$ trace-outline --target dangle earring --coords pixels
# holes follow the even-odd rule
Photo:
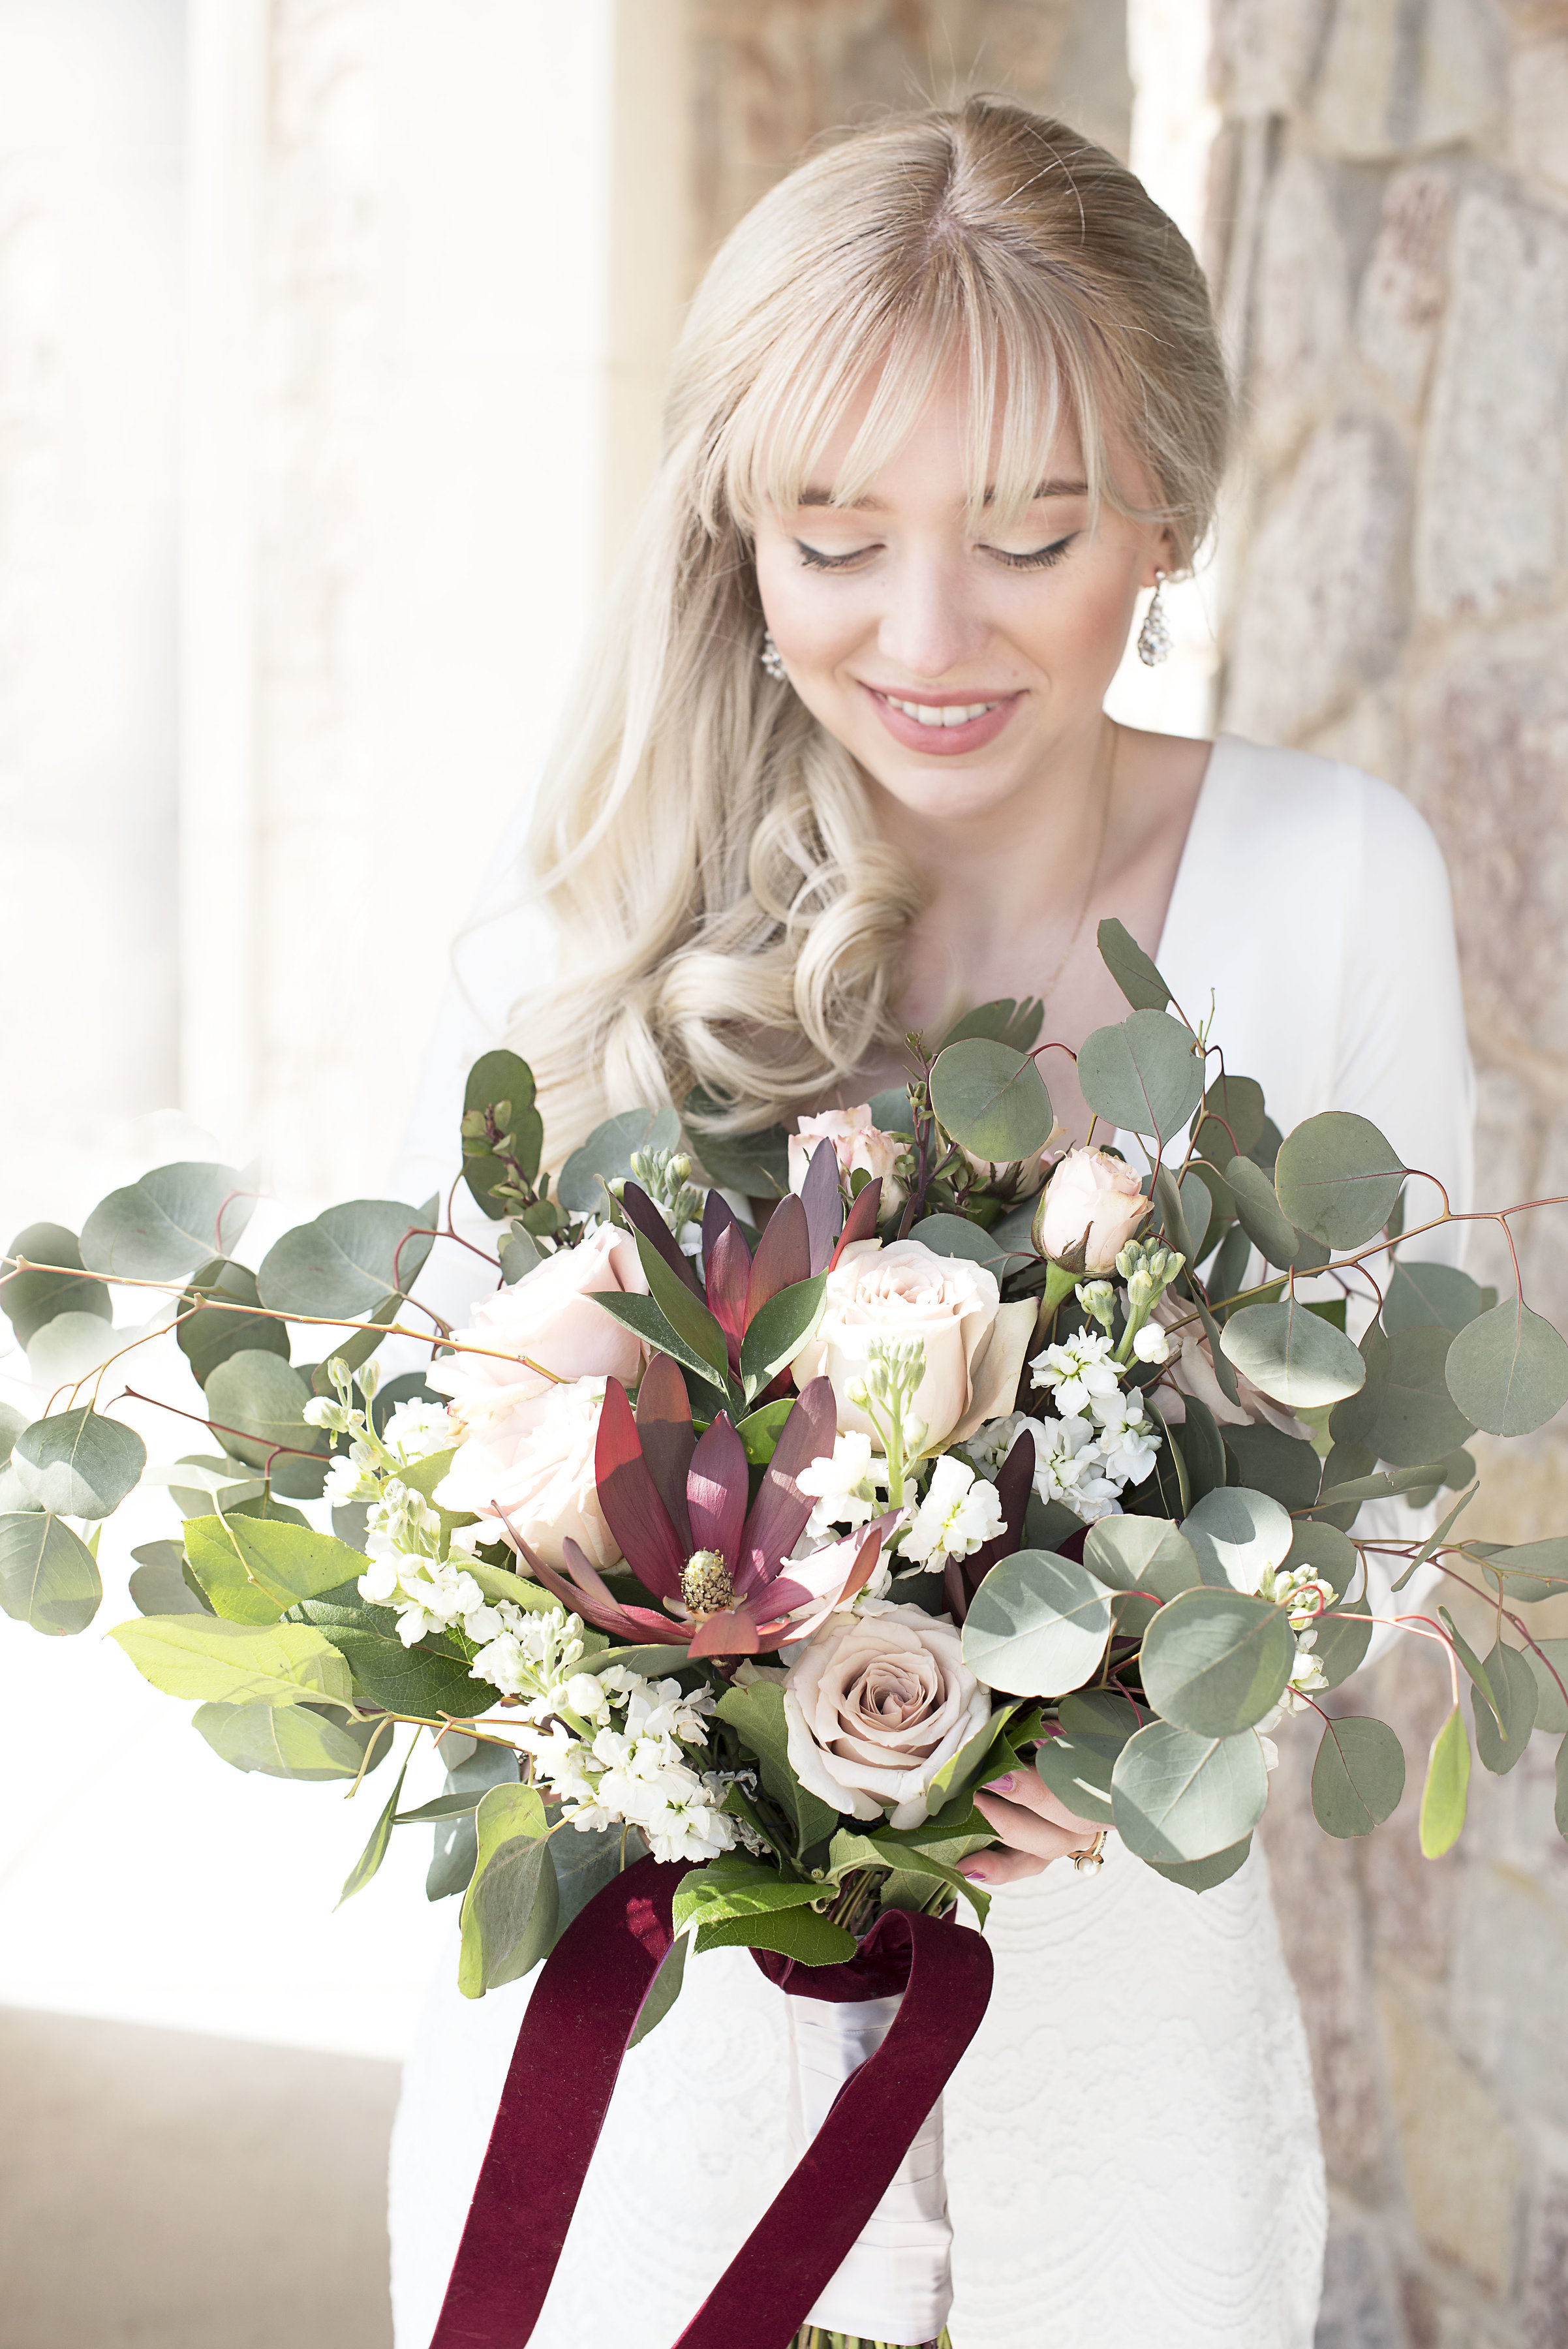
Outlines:
[[[1137,640],[1137,649],[1141,662],[1151,667],[1160,665],[1168,656],[1171,642],[1168,626],[1161,607],[1161,595],[1167,574],[1163,570],[1157,570],[1155,590]]]
[[[762,666],[769,677],[777,683],[787,682],[787,673],[771,631],[765,628],[760,656]]]

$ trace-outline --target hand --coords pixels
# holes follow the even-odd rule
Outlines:
[[[960,1872],[967,1878],[990,1889],[1034,1876],[1054,1859],[1092,1847],[1100,1826],[1073,1815],[1044,1785],[1034,1769],[1024,1765],[1002,1775],[974,1796],[976,1806],[1001,1839],[1003,1847],[973,1854],[961,1864]]]

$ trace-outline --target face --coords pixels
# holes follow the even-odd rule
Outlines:
[[[1003,813],[1023,795],[1047,785],[1054,764],[1097,732],[1102,701],[1123,653],[1137,595],[1172,560],[1164,531],[1102,508],[1093,520],[1076,435],[1065,429],[1044,459],[1039,496],[1014,525],[972,528],[967,521],[962,398],[956,386],[942,391],[854,509],[830,506],[826,494],[865,410],[851,410],[793,513],[766,512],[756,527],[757,575],[764,614],[795,691],[895,806],[915,819],[939,823]],[[1148,484],[1124,456],[1116,470],[1129,503],[1150,502]]]

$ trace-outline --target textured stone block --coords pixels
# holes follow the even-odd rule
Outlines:
[[[1407,532],[1407,494],[1402,454],[1388,429],[1374,419],[1351,417],[1324,425],[1310,440],[1294,472],[1263,516],[1248,554],[1235,619],[1225,697],[1226,726],[1265,741],[1293,741],[1332,716],[1358,688],[1385,671],[1398,647],[1403,622],[1401,550]]]
[[[1488,0],[1428,0],[1416,99],[1415,143],[1422,147],[1438,147],[1464,140],[1481,142],[1501,120],[1505,106],[1505,57],[1498,24]]]
[[[1439,168],[1417,167],[1397,174],[1386,191],[1377,236],[1359,290],[1355,336],[1361,354],[1407,407],[1417,408],[1423,397],[1447,293],[1452,205],[1451,176]]]
[[[1226,115],[1246,118],[1286,113],[1295,107],[1305,94],[1326,14],[1325,0],[1219,0],[1214,14],[1214,69]]]
[[[1466,1870],[1456,1920],[1453,2013],[1456,2040],[1505,2105],[1562,2130],[1568,2129],[1568,1901],[1554,1895],[1549,1880],[1534,1880],[1521,1868],[1476,1858]],[[1530,1753],[1505,1782],[1486,1781],[1472,1790],[1473,1824],[1487,1852],[1495,1852],[1491,1811],[1512,1806],[1521,1791],[1513,1783],[1527,1771],[1539,1782],[1549,1827],[1552,1752],[1544,1744]]]
[[[1521,2333],[1530,2349],[1560,2349],[1568,2339],[1568,2177],[1553,2173],[1541,2181],[1536,2191],[1531,2222],[1521,2305]]]
[[[1409,2206],[1417,2231],[1437,2256],[1458,2263],[1496,2293],[1507,2292],[1513,2275],[1523,2161],[1518,2142],[1498,2101],[1480,2076],[1457,2054],[1447,2034],[1421,2017],[1408,1982],[1393,1973],[1379,1990],[1378,2005],[1385,2061]]]
[[[1331,150],[1352,158],[1381,157],[1395,150],[1399,140],[1394,117],[1413,78],[1415,63],[1406,34],[1406,12],[1399,0],[1338,0],[1315,93],[1314,116],[1320,137]]]
[[[1540,175],[1559,187],[1568,187],[1568,35],[1520,46],[1509,63],[1508,139],[1511,160],[1521,171]]]
[[[1336,2209],[1332,2212],[1325,2256],[1323,2301],[1314,2337],[1314,2349],[1406,2349],[1387,2255],[1375,2229],[1356,2222]]]
[[[1521,1048],[1547,1054],[1549,1067],[1560,1071],[1568,1021],[1568,676],[1558,631],[1459,662],[1435,677],[1417,698],[1409,772],[1410,793],[1432,823],[1442,843],[1454,883],[1456,915],[1472,1029],[1491,1058]]]
[[[1564,478],[1564,408],[1568,381],[1568,227],[1490,189],[1475,189],[1458,204],[1453,240],[1453,288],[1440,340],[1420,470],[1414,558],[1418,604],[1434,616],[1495,616],[1513,598],[1542,595],[1559,570]]]
[[[1252,341],[1248,388],[1251,444],[1264,466],[1276,462],[1295,446],[1333,389],[1348,329],[1349,296],[1346,258],[1324,167],[1309,156],[1294,153],[1285,156],[1272,183],[1263,212],[1254,282]]]

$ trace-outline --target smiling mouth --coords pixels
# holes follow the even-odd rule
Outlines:
[[[958,727],[982,718],[1002,706],[1001,699],[947,705],[929,705],[905,700],[890,693],[883,692],[880,697],[892,708],[920,725],[934,729]]]

